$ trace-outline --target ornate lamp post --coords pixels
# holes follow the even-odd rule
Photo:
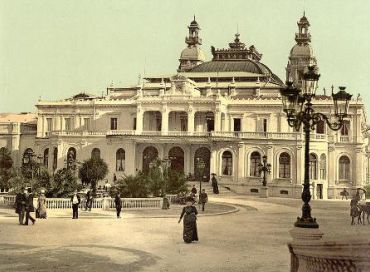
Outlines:
[[[296,131],[300,130],[302,123],[305,136],[305,144],[304,185],[302,195],[302,199],[304,203],[302,207],[302,217],[298,217],[294,226],[304,228],[318,228],[319,226],[316,221],[316,219],[311,217],[311,208],[309,204],[311,197],[309,186],[310,186],[309,167],[309,157],[310,131],[314,129],[319,122],[325,121],[328,126],[333,130],[338,130],[343,126],[344,120],[348,113],[349,103],[352,96],[345,91],[345,87],[339,87],[340,91],[335,94],[332,91],[332,97],[335,109],[335,113],[332,117],[315,111],[311,102],[312,98],[315,97],[319,75],[315,66],[310,66],[304,75],[303,79],[302,90],[295,88],[291,82],[287,82],[287,86],[280,91],[282,96],[283,110],[287,115],[287,119],[289,126],[293,127]]]
[[[205,163],[202,158],[196,158],[197,162],[198,175],[200,184],[199,192],[203,191],[202,190],[202,181],[205,167]]]
[[[267,157],[265,154],[263,157],[263,163],[259,163],[259,172],[262,173],[263,173],[263,176],[262,183],[265,188],[267,184],[266,175],[266,174],[271,172],[271,164],[269,163],[267,163]]]

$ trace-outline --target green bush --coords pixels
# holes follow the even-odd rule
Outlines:
[[[57,197],[65,197],[70,196],[75,190],[80,191],[83,187],[82,185],[77,183],[77,179],[73,171],[69,169],[63,168],[64,169],[60,169],[55,173],[53,182],[51,184],[51,188],[50,192],[52,196]]]
[[[169,176],[167,186],[167,193],[174,194],[176,194],[186,192],[188,191],[184,174],[180,172],[171,170],[170,172],[169,170]]]
[[[85,160],[79,170],[79,177],[81,180],[83,184],[91,184],[91,188],[92,187],[94,192],[96,192],[96,186],[98,181],[104,179],[108,172],[108,165],[102,159],[98,158],[92,158],[88,160]]]

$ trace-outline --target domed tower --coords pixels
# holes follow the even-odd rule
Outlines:
[[[189,35],[185,39],[187,46],[181,53],[180,60],[179,58],[180,64],[177,72],[182,72],[187,71],[196,66],[204,62],[205,60],[203,51],[199,47],[202,43],[202,39],[198,36],[200,28],[194,17],[194,19],[188,27],[189,31]]]
[[[309,28],[310,24],[304,14],[302,18],[297,23],[299,32],[295,34],[296,45],[294,45],[290,52],[289,60],[286,69],[286,77],[287,81],[292,81],[296,87],[301,88],[302,86],[302,81],[305,70],[308,66],[317,65],[316,57],[315,59],[312,48],[310,44],[311,40],[311,36],[309,32]]]

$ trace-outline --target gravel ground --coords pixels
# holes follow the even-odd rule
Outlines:
[[[218,216],[199,216],[198,221],[198,230],[200,241],[196,243],[186,244],[182,241],[182,224],[178,224],[176,218],[141,218],[140,212],[134,217],[119,220],[112,218],[85,218],[85,220],[74,220],[55,218],[40,220],[33,226],[19,226],[14,217],[6,217],[0,213],[0,271],[18,272],[27,271],[102,271],[106,272],[121,271],[205,271],[259,271],[263,272],[282,271],[289,271],[290,256],[286,244],[292,239],[288,233],[300,211],[301,202],[297,200],[287,200],[274,198],[264,199],[229,194],[225,196],[210,196],[210,202],[227,203],[236,205],[240,211]],[[339,237],[343,235],[364,235],[368,237],[370,233],[370,225],[361,225],[350,226],[349,203],[345,201],[312,201],[313,213],[326,237]],[[179,207],[170,211],[175,214],[180,211]],[[158,210],[159,213],[169,212]]]

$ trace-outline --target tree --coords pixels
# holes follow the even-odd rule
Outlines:
[[[161,166],[161,162],[158,160],[156,163],[150,170],[147,177],[150,192],[156,197],[160,196],[161,194],[163,195],[164,188],[165,182],[163,175],[163,169]]]
[[[184,192],[187,192],[188,189],[187,188],[185,177],[183,173],[177,171],[171,170],[169,172],[169,176],[167,184],[167,193],[176,194]]]
[[[78,184],[74,173],[72,170],[65,168],[61,169],[60,169],[55,173],[53,182],[52,183],[52,192],[53,196],[59,197],[63,197],[68,196],[76,190],[80,190],[82,189],[82,185]]]
[[[10,188],[10,185],[9,180],[12,176],[12,172],[13,160],[12,160],[10,151],[5,147],[1,147],[0,150],[0,187],[1,189]]]
[[[81,180],[83,184],[90,184],[93,189],[94,193],[96,190],[96,186],[98,181],[104,179],[108,172],[108,167],[107,165],[102,159],[98,158],[92,158],[84,161],[81,166],[79,170],[79,177]]]

